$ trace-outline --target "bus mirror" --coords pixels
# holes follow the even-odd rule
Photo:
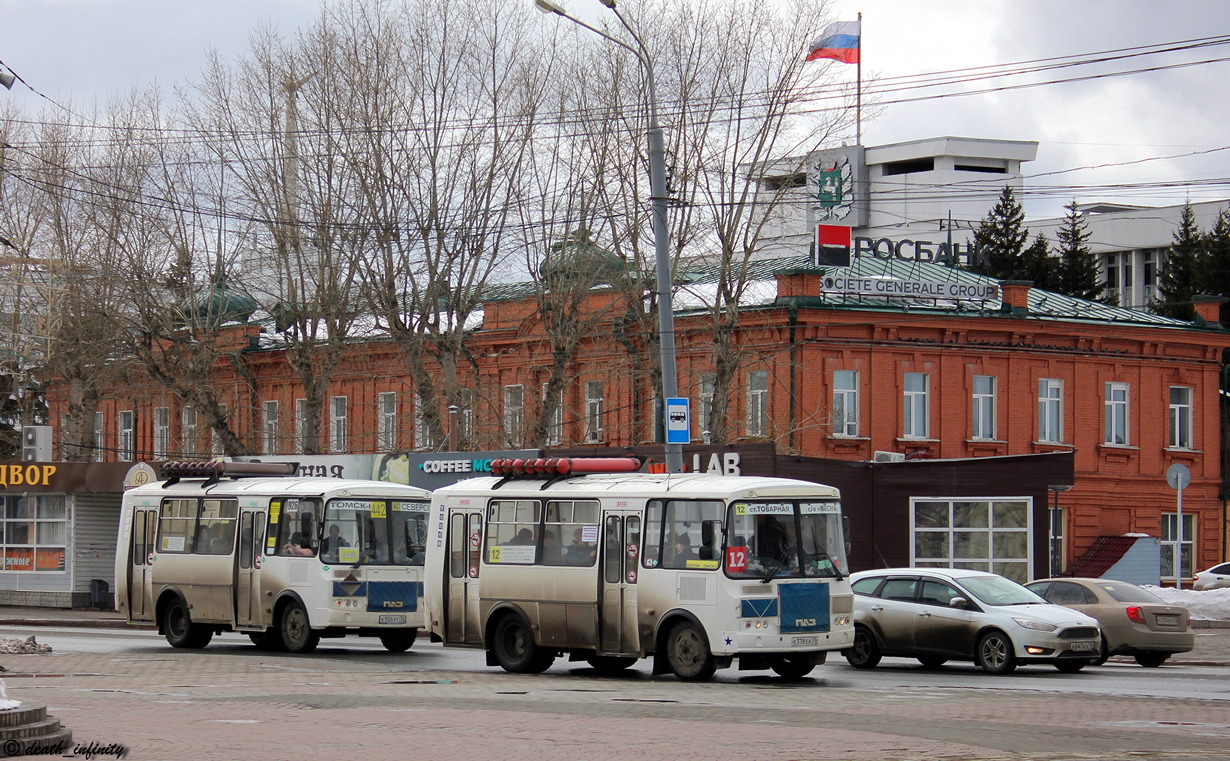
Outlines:
[[[712,520],[703,520],[701,527],[701,532],[702,546],[711,547],[714,545],[715,535],[715,525],[716,521]]]

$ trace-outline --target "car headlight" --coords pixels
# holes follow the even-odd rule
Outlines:
[[[1042,631],[1054,631],[1058,628],[1056,625],[1037,620],[1021,618],[1013,618],[1014,622],[1027,629]]]

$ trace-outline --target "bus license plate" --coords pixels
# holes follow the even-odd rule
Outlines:
[[[386,614],[378,616],[378,624],[401,625],[406,624],[407,620],[406,615],[396,615]]]
[[[1071,651],[1093,651],[1097,649],[1097,643],[1093,642],[1073,642],[1070,646]]]
[[[793,637],[791,645],[795,647],[808,646],[814,646],[818,645],[818,638],[813,636],[805,636],[801,637]]]

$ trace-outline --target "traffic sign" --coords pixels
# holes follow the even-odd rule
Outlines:
[[[1181,490],[1187,487],[1190,483],[1191,478],[1189,468],[1185,465],[1181,463],[1174,463],[1168,469],[1166,474],[1167,482],[1172,489]]]
[[[665,409],[666,413],[666,422],[665,426],[666,444],[690,444],[690,418],[689,399],[685,397],[671,397],[666,399]]]

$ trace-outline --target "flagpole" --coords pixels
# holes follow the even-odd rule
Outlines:
[[[856,76],[856,146],[861,146],[861,51],[863,38],[861,26],[862,14],[860,11],[857,17],[858,26],[859,42]]]

